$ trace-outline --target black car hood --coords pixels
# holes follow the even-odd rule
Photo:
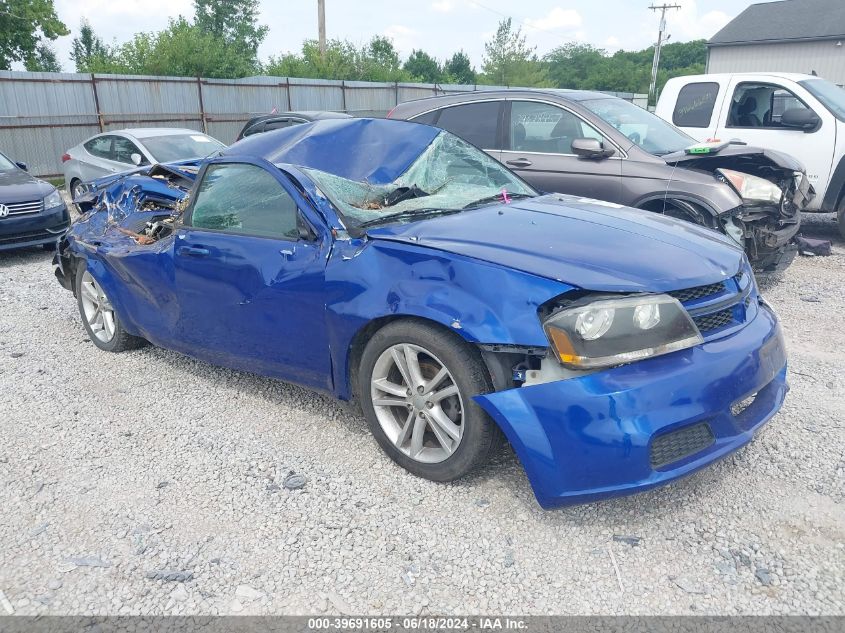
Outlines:
[[[10,203],[30,201],[45,197],[55,188],[50,184],[35,178],[22,170],[17,169],[0,171],[0,203]]]
[[[707,154],[688,154],[683,150],[660,156],[669,165],[675,165],[683,167],[692,167],[711,171],[719,167],[728,167],[742,171],[741,166],[744,162],[751,167],[765,163],[788,172],[804,171],[804,167],[798,160],[787,154],[773,150],[737,144],[732,144],[715,153]]]

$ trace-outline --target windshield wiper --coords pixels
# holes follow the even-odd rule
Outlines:
[[[479,199],[464,206],[463,209],[467,209],[498,201],[500,202],[504,202],[502,191],[495,194]],[[531,198],[536,196],[531,194],[519,193],[514,193],[508,192],[506,197],[512,200],[516,199]]]
[[[358,225],[358,228],[364,228],[392,222],[403,219],[452,214],[459,213],[463,209],[435,208],[417,208],[403,211],[382,216],[366,221]]]

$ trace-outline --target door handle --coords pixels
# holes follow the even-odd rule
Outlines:
[[[195,247],[183,246],[178,251],[180,255],[186,256],[203,257],[209,255],[209,250],[205,248]]]
[[[525,158],[517,158],[519,159],[510,160],[506,161],[506,164],[514,167],[523,168],[532,165],[531,161]]]

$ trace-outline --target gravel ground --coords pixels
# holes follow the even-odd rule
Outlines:
[[[303,389],[252,375],[217,368],[153,347],[114,356],[97,350],[84,334],[74,300],[52,278],[49,255],[37,249],[0,255],[0,612],[21,614],[482,613],[567,614],[845,614],[845,326],[845,249],[829,216],[808,221],[808,233],[837,240],[832,258],[799,258],[780,279],[765,282],[765,293],[782,318],[790,353],[792,391],[784,408],[751,445],[697,475],[650,493],[596,504],[543,512],[536,503],[522,469],[510,451],[467,480],[447,485],[431,483],[406,474],[382,454],[361,420],[333,401]],[[292,472],[305,477],[304,487],[290,491],[284,484]]]

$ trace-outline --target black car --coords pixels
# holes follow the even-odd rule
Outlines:
[[[786,268],[797,250],[790,244],[800,225],[801,211],[814,194],[800,162],[782,153],[730,143],[701,144],[667,122],[628,101],[602,93],[585,91],[512,89],[458,94],[417,100],[398,105],[388,116],[433,125],[457,134],[496,158],[540,190],[564,193],[649,210],[703,225],[726,234],[745,249],[756,270],[769,271]]]
[[[15,162],[0,153],[0,250],[5,250],[40,245],[51,249],[70,226],[70,217],[69,212],[58,190],[52,185],[29,174],[25,163]]]
[[[237,136],[236,141],[251,135],[313,121],[327,119],[352,118],[349,114],[327,111],[291,111],[262,115],[251,118],[244,126]]]

